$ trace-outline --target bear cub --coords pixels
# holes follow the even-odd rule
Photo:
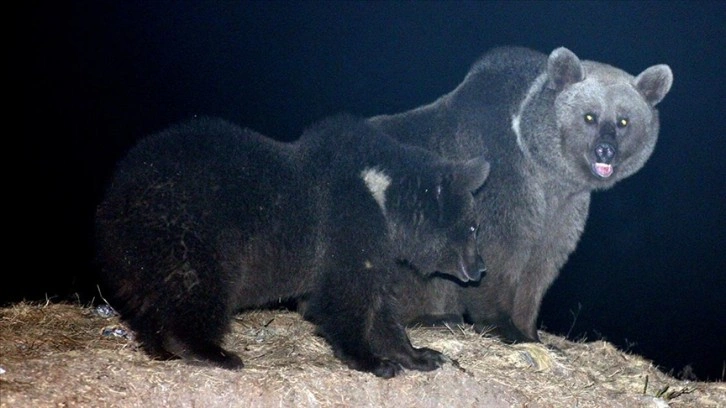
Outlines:
[[[390,379],[403,369],[436,370],[446,359],[439,351],[412,346],[397,312],[407,300],[400,296],[411,275],[423,281],[439,277],[467,282],[480,280],[485,267],[477,249],[477,226],[473,194],[485,183],[490,164],[482,158],[459,161],[446,160],[426,150],[401,144],[357,118],[341,115],[316,124],[293,143],[282,143],[217,118],[199,118],[170,128],[140,141],[120,162],[96,215],[97,242],[103,288],[146,352],[155,358],[178,358],[230,368],[243,367],[240,357],[220,346],[233,315],[241,310],[272,306],[287,300],[304,302],[304,316],[316,324],[319,334],[328,340],[336,356],[352,368]]]

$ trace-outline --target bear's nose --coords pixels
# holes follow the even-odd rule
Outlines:
[[[603,163],[610,164],[615,156],[616,152],[615,146],[610,143],[606,142],[601,142],[595,146],[594,150],[595,158],[598,163]]]
[[[461,280],[465,282],[468,281],[478,281],[485,275],[486,271],[486,267],[483,259],[478,253],[473,261],[468,267],[462,264],[461,266],[462,270],[462,275],[467,278]]]
[[[477,266],[476,264],[478,274],[480,279],[485,275],[487,270],[486,265],[483,258],[479,255],[477,255]]]

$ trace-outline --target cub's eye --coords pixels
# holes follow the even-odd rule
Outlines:
[[[597,122],[597,118],[595,114],[591,113],[587,113],[584,115],[584,119],[585,123],[590,124],[594,124]]]
[[[629,120],[626,118],[620,118],[617,123],[617,126],[620,128],[624,128],[629,124]]]

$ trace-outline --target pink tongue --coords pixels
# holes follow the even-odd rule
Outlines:
[[[603,163],[595,163],[595,169],[598,175],[604,178],[611,176],[613,169],[612,165]]]

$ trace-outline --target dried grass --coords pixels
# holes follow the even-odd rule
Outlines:
[[[283,311],[258,311],[242,314],[235,321],[225,346],[240,353],[246,365],[240,372],[187,364],[181,361],[155,361],[148,358],[131,338],[103,335],[104,330],[124,329],[116,317],[103,318],[92,308],[69,304],[42,304],[20,303],[0,310],[0,407],[139,407],[162,406],[187,407],[269,407],[276,406],[313,407],[626,407],[726,407],[726,384],[681,381],[664,374],[648,360],[620,351],[608,342],[579,343],[541,332],[545,346],[537,344],[507,345],[464,326],[410,329],[410,335],[415,345],[438,349],[459,363],[428,373],[408,371],[392,380],[382,380],[372,375],[350,370],[334,358],[327,344],[313,333],[313,326],[294,313]]]

